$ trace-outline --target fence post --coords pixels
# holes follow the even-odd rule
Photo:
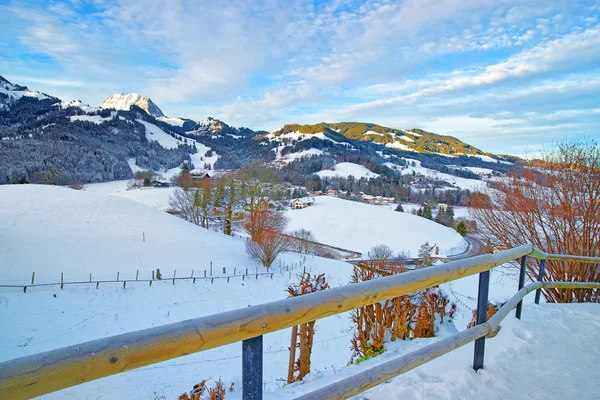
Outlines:
[[[176,270],[174,270],[173,281],[172,280],[174,286],[175,283],[176,271]]]
[[[527,257],[526,255],[521,258],[521,264],[520,268],[519,281],[518,290],[521,290],[524,286],[525,276],[525,272],[527,261]],[[517,304],[516,311],[516,318],[521,319],[522,307],[522,300]]]
[[[212,260],[210,263],[210,276],[212,277],[213,276],[212,267]]]
[[[479,273],[478,297],[476,321],[477,325],[487,322],[487,316],[490,270]],[[476,339],[474,347],[474,356],[473,367],[475,371],[483,368],[484,360],[485,340],[485,336],[480,338]]]
[[[136,270],[136,282],[138,280],[139,274],[139,270]]]
[[[546,259],[542,259],[540,263],[540,268],[539,272],[538,281],[542,282],[545,274]],[[535,299],[535,304],[539,304],[541,292],[541,288],[536,290]]]
[[[33,285],[34,284],[35,272],[33,272],[32,275],[31,284]]]
[[[263,335],[257,337],[245,340],[242,343],[242,372],[243,376],[242,389],[242,396],[243,400],[262,400],[263,366]]]
[[[64,282],[64,275],[62,271],[61,273],[61,290],[63,290]]]

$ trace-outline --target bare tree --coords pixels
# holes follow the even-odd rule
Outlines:
[[[262,165],[256,163],[243,166],[238,172],[235,177],[241,184],[242,197],[244,201],[244,207],[246,211],[251,212],[263,208],[263,204],[271,200],[278,200],[281,196],[281,192],[278,184],[281,183],[281,178],[276,170],[268,168]]]
[[[291,238],[290,241],[290,249],[295,252],[299,254],[305,255],[314,254],[316,250],[316,239],[311,231],[304,229],[300,229],[290,233]]]
[[[260,260],[261,262],[268,270],[279,254],[288,248],[288,238],[277,232],[265,231],[256,237],[255,242],[249,238],[246,241],[246,252],[253,258]]]
[[[472,214],[480,229],[493,244],[508,247],[529,243],[547,252],[588,256],[599,256],[600,249],[600,149],[595,141],[578,140],[560,143],[540,160],[514,172],[503,181],[482,193],[473,194],[473,209]],[[571,262],[548,261],[546,267],[547,279],[555,281],[600,281],[600,268],[594,265]],[[549,302],[571,302],[598,301],[598,292],[590,289],[544,289],[543,293]],[[530,278],[536,280],[539,267],[537,263],[529,262],[527,271]]]
[[[393,257],[393,250],[388,246],[384,244],[380,244],[373,247],[369,250],[368,255],[368,260],[383,261],[387,261]]]
[[[246,217],[244,223],[244,228],[250,235],[246,242],[246,249],[248,254],[252,257],[260,260],[264,266],[268,269],[279,254],[289,248],[289,241],[287,237],[281,234],[287,224],[287,220],[281,213],[269,210],[259,210],[251,211]]]
[[[252,240],[256,241],[265,231],[280,233],[284,231],[287,225],[287,218],[282,213],[275,211],[258,209],[248,213],[244,220],[244,228]]]

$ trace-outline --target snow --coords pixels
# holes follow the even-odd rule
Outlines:
[[[364,135],[373,135],[384,136],[384,134],[377,132],[369,130],[365,132]]]
[[[99,106],[99,108],[113,108],[117,110],[122,110],[129,111],[132,105],[135,105],[145,110],[149,114],[158,117],[165,116],[162,112],[152,101],[149,97],[140,95],[136,93],[130,93],[126,94],[113,94],[106,98]]]
[[[178,117],[170,117],[162,116],[157,118],[157,120],[164,122],[173,126],[177,126],[182,127],[183,125],[186,121]]]
[[[136,119],[136,121],[144,125],[146,129],[146,137],[148,141],[157,141],[160,145],[166,149],[173,149],[177,148],[180,143],[183,144],[183,142],[171,136],[155,125],[151,123],[145,121],[141,119]]]
[[[476,372],[472,369],[473,345],[468,344],[460,348],[361,394],[358,398],[375,400],[384,399],[430,399],[435,400],[458,399],[523,400],[536,399],[597,399],[600,376],[597,371],[597,361],[600,354],[600,305],[599,304],[548,304],[523,306],[523,320],[516,319],[513,313],[502,322],[502,328],[496,337],[486,340],[484,368]],[[409,345],[405,342],[394,343],[394,348],[377,357],[338,371],[334,374],[322,374],[315,379],[302,385],[293,385],[288,389],[297,395],[350,376],[361,370],[414,350],[442,338],[443,334],[438,338],[412,340]]]
[[[276,150],[279,158],[283,161],[291,161],[300,158],[304,157],[308,157],[322,155],[327,153],[320,149],[311,148],[307,150],[303,150],[299,152],[293,153],[289,153],[282,157],[279,157],[280,151],[279,147],[285,147],[280,145]]]
[[[70,116],[70,120],[73,121],[87,121],[99,124],[105,121],[111,120],[116,114],[116,112],[111,112],[111,116],[109,117],[104,118],[99,115],[92,115],[94,116],[86,115],[82,115]]]
[[[409,142],[413,142],[415,141],[411,138],[407,136],[404,135],[402,136],[397,137],[402,140],[404,140]]]
[[[403,171],[405,174],[414,171],[428,177],[441,180],[446,181],[461,189],[467,189],[473,191],[485,186],[485,182],[481,180],[470,179],[459,177],[434,170],[431,170],[421,166],[421,162],[418,160],[407,158],[405,159],[409,164],[415,161],[415,166],[409,165]]]
[[[425,241],[439,246],[440,255],[459,253],[466,245],[464,239],[452,229],[423,218],[407,213],[394,212],[392,208],[376,206],[337,198],[329,196],[320,196],[315,198],[315,204],[301,210],[286,210],[286,215],[289,219],[288,230],[295,230],[304,228],[312,231],[318,242],[362,253],[365,258],[369,250],[376,245],[386,244],[396,252],[410,251],[411,256],[416,256],[419,248]]]
[[[81,109],[87,113],[88,112],[95,112],[99,109],[98,108],[89,106],[88,104],[85,104],[80,101],[74,100],[68,102],[64,102],[64,101],[60,103],[61,108],[76,107]]]
[[[300,141],[306,140],[310,139],[314,137],[323,140],[328,140],[336,144],[340,144],[340,143],[326,136],[324,133],[320,132],[312,134],[304,133],[299,131],[291,132],[276,136],[272,132],[264,137],[268,138],[271,141],[283,141],[284,139]]]
[[[473,155],[473,157],[479,158],[484,161],[491,162],[497,163],[497,160],[489,156],[483,155]]]
[[[140,279],[149,279],[152,271],[159,267],[164,277],[190,276],[194,269],[199,277],[214,264],[213,276],[223,277],[222,268],[226,268],[228,275],[233,275],[233,269],[265,272],[264,268],[246,256],[243,240],[204,229],[175,217],[123,198],[53,186],[21,185],[0,186],[0,253],[2,257],[2,283],[28,283],[34,270],[36,282],[60,282],[60,272],[64,273],[64,281],[88,280],[91,272],[94,279],[115,279],[118,270],[121,280],[129,279],[125,290],[122,284],[78,285],[73,286],[29,288],[25,294],[21,289],[0,289],[0,319],[12,328],[0,331],[0,361],[6,360],[95,339],[285,298],[287,285],[296,279],[302,259],[294,254],[282,254],[272,268],[273,277],[219,279],[177,282],[175,286],[168,280],[150,285],[133,282],[138,269]],[[92,382],[43,397],[56,399],[97,397],[105,394],[106,398],[150,398],[155,390],[171,399],[188,390],[203,377],[216,379],[220,376],[241,386],[241,344],[238,343]],[[348,313],[318,321],[319,332],[315,338],[313,364],[315,369],[342,368],[349,359],[348,344],[351,338]],[[274,390],[282,385],[279,379],[288,362],[289,329],[265,336],[265,381],[267,390]],[[308,270],[325,274],[333,287],[347,284],[353,266],[340,261],[309,257],[305,261]],[[239,388],[232,398],[239,398]],[[329,351],[337,352],[333,359]]]
[[[333,177],[338,176],[343,177],[354,176],[357,180],[363,177],[368,178],[378,177],[379,174],[374,173],[369,170],[365,167],[359,164],[351,163],[347,162],[343,162],[335,165],[333,170],[323,170],[315,173],[322,178],[327,177]]]
[[[448,165],[449,168],[459,169],[464,169],[481,175],[485,175],[490,174],[494,172],[494,170],[487,168],[476,167],[464,166],[456,166]]]
[[[392,143],[387,143],[385,146],[387,147],[399,149],[405,151],[417,151],[404,144],[403,144],[396,141]]]
[[[23,185],[0,185],[0,282],[27,284],[34,270],[36,282],[58,282],[63,271],[66,281],[94,279],[115,279],[117,270],[128,285],[118,283],[86,284],[30,288],[0,289],[0,320],[11,329],[0,330],[0,362],[96,339],[286,298],[285,289],[300,271],[300,257],[284,253],[272,268],[273,277],[216,279],[231,274],[233,269],[265,272],[263,268],[245,255],[243,240],[207,230],[115,194],[127,181],[88,185],[83,192],[55,186]],[[408,398],[420,399],[475,398],[504,399],[539,398],[541,386],[547,398],[595,398],[600,382],[596,367],[600,352],[600,304],[532,304],[532,294],[525,301],[522,322],[509,315],[497,337],[487,340],[485,368],[476,374],[470,369],[473,345],[468,345],[363,394],[368,399]],[[425,219],[384,208],[327,197],[318,197],[316,204],[303,210],[288,211],[291,229],[307,226],[321,242],[361,250],[364,242],[378,244],[385,240],[396,249],[415,249],[421,243],[414,237],[425,233],[428,241],[453,244],[455,232]],[[387,343],[384,354],[356,365],[348,366],[352,333],[348,312],[318,321],[312,356],[312,372],[304,381],[284,387],[280,379],[286,375],[290,329],[268,334],[264,338],[265,400],[293,397],[458,332],[452,324],[442,324],[437,338]],[[48,399],[96,398],[154,398],[154,392],[171,400],[203,379],[223,379],[227,385],[234,381],[236,390],[226,395],[229,400],[241,399],[241,343],[236,343],[87,383],[44,396]],[[325,273],[332,287],[346,285],[353,266],[339,261],[308,257],[305,265],[315,273]],[[490,299],[505,299],[516,292],[515,270],[492,270]],[[441,286],[443,291],[459,298],[459,312],[477,290],[477,275]],[[178,281],[173,285],[168,276],[203,275],[213,261],[213,280]],[[166,279],[151,285],[134,281],[138,269],[140,279],[148,279],[157,267]],[[458,330],[463,330],[471,309],[468,305],[455,319]],[[159,193],[162,188],[130,192],[135,193]]]

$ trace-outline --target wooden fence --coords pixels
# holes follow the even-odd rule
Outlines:
[[[522,298],[533,290],[538,291],[535,302],[539,302],[539,290],[544,287],[567,287],[600,289],[600,283],[543,282],[545,260],[572,261],[596,264],[600,263],[600,258],[545,254],[528,244],[494,254],[487,254],[408,272],[301,296],[105,338],[0,363],[0,392],[3,397],[14,399],[31,398],[100,378],[221,346],[242,341],[243,375],[243,399],[262,399],[262,338],[265,334],[334,315],[479,273],[479,287],[477,325],[471,328],[427,346],[301,396],[302,399],[341,399],[357,394],[468,343],[475,341],[474,369],[483,367],[485,337],[493,334],[502,320],[513,308],[517,308],[517,318],[521,317]],[[514,260],[521,260],[521,267],[518,292],[490,320],[486,322],[490,269]],[[541,260],[539,281],[524,287],[526,262],[528,256]]]

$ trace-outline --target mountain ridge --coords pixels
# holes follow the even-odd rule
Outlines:
[[[132,105],[136,105],[154,117],[165,117],[165,116],[161,109],[147,96],[142,96],[136,93],[130,93],[126,94],[120,93],[122,94],[113,94],[107,97],[99,106],[100,109],[113,108],[117,110],[121,110],[128,111]]]

